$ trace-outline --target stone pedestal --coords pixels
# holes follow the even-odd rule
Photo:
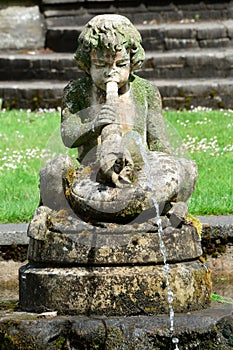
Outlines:
[[[157,225],[152,222],[148,223],[127,225],[105,224],[94,226],[83,222],[66,212],[53,212],[45,207],[40,207],[30,225],[28,233],[30,237],[29,252],[28,251],[29,264],[20,269],[20,306],[23,310],[32,312],[56,311],[60,314],[82,314],[87,315],[94,314],[111,316],[120,315],[153,314],[168,313],[169,307],[167,299],[167,285],[164,258],[160,250],[161,242],[159,238]],[[202,309],[209,305],[211,286],[210,274],[206,266],[198,260],[202,252],[200,238],[195,228],[187,223],[178,228],[172,227],[167,217],[162,217],[163,229],[162,239],[165,246],[169,272],[169,284],[173,294],[173,308],[176,313]]]
[[[55,268],[32,266],[30,264],[20,269],[20,304],[23,309],[27,311],[43,312],[51,310],[55,310],[62,314],[82,314],[87,315],[94,314],[110,316],[117,315],[158,314],[169,312],[167,297],[167,288],[165,280],[165,274],[163,266],[151,266],[97,267],[87,267]],[[185,312],[200,309],[207,306],[209,299],[209,282],[205,267],[199,261],[188,263],[178,263],[170,266],[169,273],[171,290],[174,292],[173,308],[175,312]]]

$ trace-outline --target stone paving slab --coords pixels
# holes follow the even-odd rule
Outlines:
[[[224,225],[233,226],[233,215],[225,215],[217,216],[213,215],[210,215],[206,216],[198,216],[199,220],[203,223],[201,224],[209,224],[213,226],[222,226]]]
[[[17,224],[11,223],[13,224],[0,224],[0,245],[3,246],[8,246],[13,244],[22,245],[26,245],[29,243],[29,239],[27,236],[27,231],[28,225],[27,223],[23,224]]]

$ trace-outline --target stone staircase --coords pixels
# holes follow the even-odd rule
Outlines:
[[[117,13],[126,15],[135,25],[141,33],[146,54],[146,59],[142,68],[137,74],[152,81],[159,87],[162,97],[164,107],[176,108],[190,108],[194,106],[204,106],[214,108],[233,108],[233,15],[233,1],[222,0],[224,2],[209,0],[204,2],[196,1],[188,1],[176,0],[172,3],[163,1],[163,5],[155,6],[152,1],[104,1],[46,0],[41,0],[40,10],[45,19],[45,45],[40,49],[34,49],[4,51],[0,51],[0,97],[3,101],[3,106],[13,108],[47,108],[60,106],[63,89],[70,79],[76,79],[83,74],[77,67],[73,55],[76,48],[77,38],[84,24],[93,16],[100,13]]]

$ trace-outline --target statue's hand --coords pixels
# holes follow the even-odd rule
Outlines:
[[[98,129],[102,130],[103,127],[110,124],[119,124],[116,111],[116,107],[114,107],[111,105],[105,104],[102,108],[98,115],[95,117],[93,125],[94,130]]]
[[[124,187],[130,185],[132,182],[133,177],[134,173],[134,167],[132,159],[130,155],[131,154],[128,154],[124,156],[120,154],[119,155],[115,162],[113,166],[113,170],[111,178],[112,178],[112,182],[117,186],[115,187]]]
[[[132,184],[132,182],[134,175],[134,164],[129,151],[125,148],[124,152],[119,152],[117,156],[114,157],[114,153],[107,154],[101,154],[104,156],[100,158],[100,169],[97,176],[97,181],[101,183],[110,183],[114,184],[117,188],[127,187]]]

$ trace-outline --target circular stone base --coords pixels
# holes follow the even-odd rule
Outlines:
[[[108,225],[104,228],[91,226],[87,229],[79,228],[78,224],[74,222],[66,220],[62,218],[62,225],[58,220],[54,220],[50,225],[50,229],[45,229],[44,233],[38,237],[34,232],[32,223],[28,232],[30,236],[28,255],[28,261],[35,263],[41,263],[47,266],[74,266],[78,264],[88,266],[92,265],[103,266],[121,265],[159,264],[163,264],[164,258],[160,248],[160,241],[157,227],[148,224],[120,226]],[[163,242],[166,248],[166,259],[169,263],[173,263],[196,259],[202,255],[201,241],[199,236],[195,227],[185,224],[180,228],[176,228],[169,226],[163,228]],[[41,226],[36,221],[36,234],[38,231],[38,226],[41,227],[44,223],[43,220]],[[52,220],[50,215],[50,222]]]
[[[20,270],[20,307],[26,311],[41,312],[54,310],[61,314],[74,314],[121,315],[152,314],[167,313],[169,309],[167,298],[166,273],[163,266],[138,266],[92,267],[46,268],[34,266],[30,264],[22,267]],[[199,261],[188,262],[169,265],[169,280],[170,288],[173,292],[173,308],[175,312],[184,312],[201,309],[209,305],[211,287],[211,283],[209,273],[204,265]]]
[[[75,350],[86,349],[129,350],[138,350],[175,349],[174,340],[178,340],[179,349],[194,350],[192,349],[205,350],[232,350],[232,334],[231,330],[233,326],[232,305],[214,304],[210,308],[185,314],[175,314],[174,321],[174,331],[171,335],[170,328],[170,321],[168,315],[147,316],[143,315],[127,317],[123,316],[119,317],[109,317],[101,316],[97,317],[77,316],[54,316],[54,313],[37,314],[21,312],[13,312],[9,310],[1,311],[0,319],[1,349],[20,349],[45,349],[49,350],[60,349],[71,349]]]

